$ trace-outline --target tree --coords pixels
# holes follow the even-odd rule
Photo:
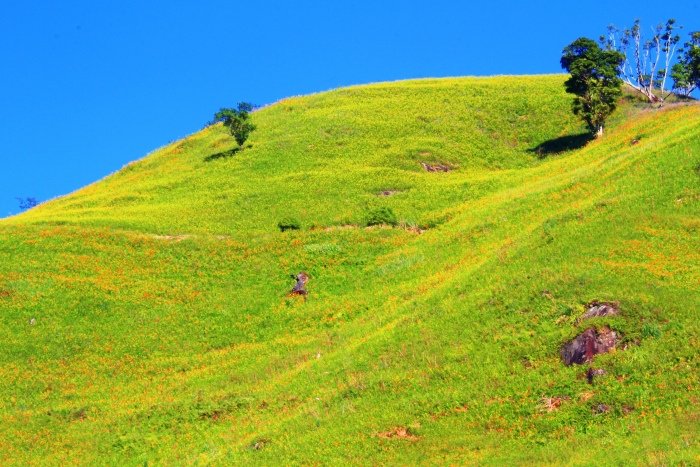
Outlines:
[[[214,115],[214,119],[212,123],[221,122],[226,126],[240,147],[242,148],[250,133],[257,128],[250,120],[250,113],[253,108],[252,104],[245,102],[239,102],[236,108],[222,108]]]
[[[671,76],[674,82],[674,89],[681,94],[687,97],[697,88],[700,87],[700,31],[690,33],[690,40],[684,44],[684,48],[681,52],[681,57],[678,63],[673,66]]]
[[[624,55],[616,50],[602,50],[594,40],[582,37],[564,48],[561,59],[561,66],[571,74],[570,78],[565,82],[566,91],[576,96],[573,103],[573,112],[581,117],[587,124],[592,133],[599,137],[603,134],[604,123],[610,114],[615,110],[617,101],[622,95],[621,89],[622,81],[618,76],[618,70],[624,60]]]
[[[613,50],[619,52],[623,55],[623,60],[618,69],[619,76],[631,87],[641,93],[652,103],[663,102],[670,93],[665,90],[666,81],[672,70],[671,66],[680,38],[675,32],[678,28],[675,19],[668,19],[665,24],[660,24],[652,29],[653,34],[651,38],[647,40],[643,37],[640,21],[636,20],[631,28],[620,30],[613,25],[609,26],[607,36],[601,36],[600,43],[607,50]]]

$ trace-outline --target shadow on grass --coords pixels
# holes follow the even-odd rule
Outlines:
[[[569,135],[556,138],[546,141],[533,148],[529,149],[529,152],[535,153],[539,159],[543,159],[551,155],[557,154],[582,148],[589,142],[593,140],[594,136],[588,132],[575,135]]]
[[[210,162],[215,160],[234,156],[243,149],[240,147],[235,147],[235,148],[206,156],[204,159],[205,162]]]

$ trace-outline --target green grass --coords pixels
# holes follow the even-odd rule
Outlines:
[[[431,464],[457,463],[692,464],[700,461],[699,430],[700,178],[700,106],[690,104],[649,111],[627,101],[613,118],[604,138],[564,152],[547,152],[581,144],[582,125],[570,115],[570,98],[563,91],[563,75],[423,80],[376,84],[287,99],[255,113],[251,147],[227,157],[235,144],[222,126],[213,126],[164,148],[91,186],[0,223],[0,458],[3,464],[272,463]],[[563,367],[558,355],[562,343],[590,325],[607,324],[622,334],[627,349],[597,357],[594,364],[608,373],[590,386],[583,377],[587,366]],[[578,323],[584,304],[594,299],[619,301],[622,314]],[[286,297],[296,272],[310,274],[308,300]],[[376,212],[394,212],[397,225],[364,227]],[[452,166],[448,173],[426,173],[420,162]],[[547,412],[542,401],[551,397],[563,398],[560,408]],[[279,223],[292,219],[302,227],[280,232]],[[408,438],[383,436],[404,427]],[[611,407],[607,413],[594,413],[600,403]]]

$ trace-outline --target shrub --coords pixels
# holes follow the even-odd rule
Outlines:
[[[383,225],[387,225],[394,226],[398,225],[398,220],[396,215],[391,208],[387,207],[382,207],[375,209],[371,210],[367,213],[366,220],[366,226]]]
[[[661,331],[657,325],[647,323],[643,325],[641,332],[643,338],[657,338],[661,336]]]
[[[23,198],[17,197],[17,202],[18,200],[20,210],[24,211],[30,209],[34,207],[38,204],[38,200],[37,199],[33,197],[29,197]]]
[[[244,102],[238,104],[237,109],[231,108],[223,108],[215,114],[213,122],[222,122],[228,129],[238,144],[240,148],[242,148],[250,133],[257,128],[250,120],[250,113],[253,108],[252,104]]]
[[[288,230],[297,230],[301,229],[301,224],[299,220],[291,217],[286,217],[288,218],[284,218],[278,222],[278,227],[282,233]]]

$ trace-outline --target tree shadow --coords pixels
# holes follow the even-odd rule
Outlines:
[[[544,159],[549,156],[582,148],[589,142],[593,140],[594,136],[590,133],[587,132],[575,135],[568,135],[552,139],[544,142],[535,147],[528,150],[528,151],[536,154],[539,159]]]
[[[240,147],[235,147],[235,148],[206,156],[204,159],[205,162],[210,162],[215,160],[234,156],[243,149]]]

